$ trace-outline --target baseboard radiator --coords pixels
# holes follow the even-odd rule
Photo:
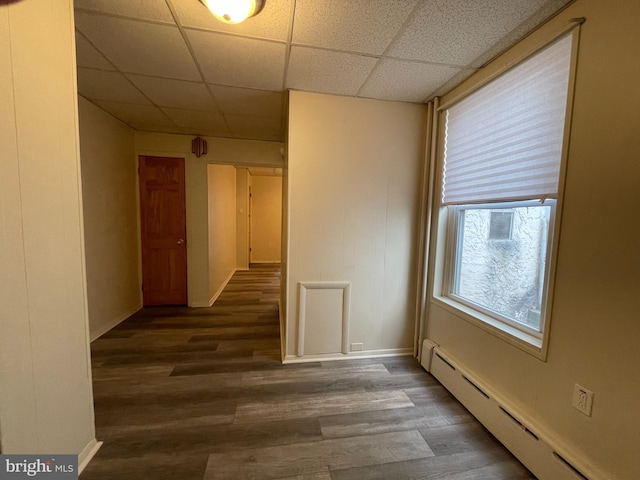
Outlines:
[[[568,453],[552,440],[550,434],[545,434],[528,419],[502,400],[486,385],[472,375],[444,350],[429,340],[425,340],[422,351],[421,364],[428,371],[469,410],[472,415],[476,418],[540,480],[605,480],[605,477],[585,461],[576,460],[576,456]]]

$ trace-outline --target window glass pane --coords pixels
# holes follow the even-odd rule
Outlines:
[[[511,240],[513,220],[514,215],[512,211],[508,212],[502,211],[491,211],[490,218],[489,239],[494,240]]]
[[[470,303],[499,314],[511,320],[540,331],[540,314],[544,285],[548,230],[551,207],[541,205],[496,209],[459,206],[458,244],[455,260],[455,276],[453,284],[453,293]],[[499,242],[491,238],[492,222],[496,221],[492,217],[497,214],[501,214],[494,218],[509,219],[511,231],[509,236],[505,234]]]

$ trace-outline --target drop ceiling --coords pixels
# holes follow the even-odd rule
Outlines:
[[[284,140],[285,93],[287,89],[406,102],[423,102],[448,90],[565,6],[571,0],[268,0],[262,13],[236,26],[217,21],[198,0],[75,0],[76,35],[79,94],[136,130],[274,141]]]

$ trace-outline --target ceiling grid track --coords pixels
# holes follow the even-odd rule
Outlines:
[[[573,0],[480,0],[476,2],[419,0],[267,0],[262,12],[240,24],[230,25],[216,20],[199,0],[108,0],[74,0],[77,26],[79,94],[136,130],[173,134],[201,135],[276,142],[286,141],[287,90],[421,104],[446,88],[450,90],[480,67],[487,60],[532,31]]]
[[[210,85],[207,81],[202,68],[196,56],[192,45],[186,33],[172,4],[172,0],[165,0],[168,7],[174,19],[176,25],[179,30],[189,51],[196,67],[201,77],[203,83],[216,107],[222,116],[227,129],[231,134],[231,129],[228,121],[224,113],[221,108],[218,100]],[[198,133],[194,133],[196,136]]]
[[[356,96],[360,97],[362,90],[379,68],[382,62],[387,56],[388,53],[398,40],[405,32],[408,26],[413,19],[416,13],[421,7],[422,5],[420,0],[418,0],[410,13],[405,20],[403,24],[396,34],[388,44],[381,56],[378,56],[378,61],[358,90]]]
[[[125,72],[120,70],[114,62],[96,45],[76,27],[76,33],[82,36],[84,40],[90,44],[113,68],[113,71],[121,74],[128,83],[137,91],[152,105],[159,109],[167,120],[168,120],[177,127],[178,127],[173,120],[140,89],[133,83]],[[138,130],[132,125],[123,119],[117,117],[109,112],[115,118],[135,130]],[[88,101],[97,107],[103,109],[100,105],[96,104],[94,100],[86,98]],[[97,70],[109,72],[109,70],[94,69]],[[77,67],[80,68],[92,69],[90,67]],[[129,102],[116,102],[126,104]],[[134,106],[139,104],[130,104]],[[104,101],[110,101],[109,99]]]

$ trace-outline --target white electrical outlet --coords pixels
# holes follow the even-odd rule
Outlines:
[[[573,407],[582,413],[587,416],[591,416],[593,401],[593,392],[580,385],[576,383],[574,386],[572,405]]]

